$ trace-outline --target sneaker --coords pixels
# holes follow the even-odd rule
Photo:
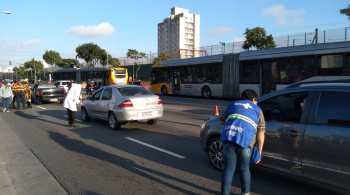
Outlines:
[[[7,109],[6,112],[10,112],[11,111]]]

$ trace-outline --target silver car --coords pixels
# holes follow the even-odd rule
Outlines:
[[[299,178],[345,194],[350,194],[350,100],[350,84],[334,83],[312,83],[289,88],[263,96],[259,100],[259,105],[263,110],[266,122],[266,136],[262,161],[259,167],[269,169],[285,175]],[[209,120],[202,126],[201,135],[201,144],[206,152],[210,163],[216,169],[222,170],[224,165],[223,158],[223,148],[220,139],[221,130],[224,126],[217,117]]]
[[[87,121],[92,118],[96,118],[108,121],[109,127],[113,129],[119,129],[122,124],[133,121],[147,121],[148,124],[155,124],[159,118],[163,117],[163,106],[162,102],[160,98],[144,88],[140,86],[132,85],[127,85],[123,86],[107,86],[103,87],[95,92],[84,101],[81,107],[81,112],[83,120]]]

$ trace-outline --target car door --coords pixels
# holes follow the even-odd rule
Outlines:
[[[98,105],[98,110],[99,116],[101,119],[108,120],[108,113],[110,109],[109,108],[110,104],[112,103],[113,89],[112,87],[108,87],[104,89],[102,94],[101,99]]]
[[[286,93],[271,97],[259,103],[259,104],[263,111],[266,122],[266,136],[263,155],[264,154],[263,164],[268,167],[288,172],[293,172],[300,175],[300,169],[302,157],[301,151],[303,136],[305,129],[305,123],[304,125],[305,116],[307,105],[302,105],[302,102],[308,98],[308,93],[304,92],[294,92],[290,93]]]
[[[305,176],[312,178],[316,180],[325,182],[343,187],[347,187],[350,192],[350,100],[350,92],[342,92],[326,91],[320,93],[314,107],[312,119],[306,129],[303,150],[303,169]]]
[[[87,111],[90,116],[95,118],[98,117],[97,109],[98,105],[98,103],[100,100],[102,93],[102,89],[101,89],[97,91],[90,97],[92,98],[89,98],[90,100],[86,106]]]

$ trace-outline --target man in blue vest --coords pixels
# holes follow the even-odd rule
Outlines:
[[[225,123],[221,135],[221,140],[223,144],[224,162],[225,162],[223,175],[222,176],[222,184],[221,191],[223,195],[229,195],[231,191],[232,182],[235,172],[236,167],[239,167],[242,195],[249,195],[250,191],[251,177],[250,172],[251,152],[255,144],[261,156],[265,137],[265,120],[261,109],[257,104],[257,94],[252,90],[247,90],[242,95],[242,99],[234,102],[228,107],[222,118]],[[255,163],[259,164],[260,160]]]

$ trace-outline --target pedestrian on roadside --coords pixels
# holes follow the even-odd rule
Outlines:
[[[14,100],[16,104],[16,109],[20,109],[22,108],[24,109],[26,104],[25,93],[25,87],[21,82],[17,81],[13,84],[12,88],[14,95]]]
[[[67,110],[68,120],[68,125],[72,127],[74,126],[75,111],[76,113],[77,111],[77,104],[80,104],[81,102],[81,90],[86,88],[87,83],[86,82],[82,82],[81,84],[72,83],[71,87],[68,92],[65,98],[64,103],[64,108],[68,109]]]
[[[2,111],[5,112],[9,112],[9,107],[12,101],[13,97],[13,93],[11,88],[11,84],[9,83],[3,83],[5,84],[1,87],[0,92],[2,99]]]
[[[252,163],[259,164],[263,148],[265,136],[265,120],[261,109],[257,104],[257,95],[255,91],[251,90],[247,90],[242,95],[241,100],[234,101],[227,109],[223,116],[221,118],[224,123],[224,127],[221,134],[221,140],[223,144],[224,168],[222,179],[221,191],[222,195],[229,195],[231,192],[232,181],[234,177],[236,168],[237,167],[240,173],[241,193],[243,195],[250,195],[251,183],[250,165],[252,162],[252,153],[257,154],[258,158]]]

